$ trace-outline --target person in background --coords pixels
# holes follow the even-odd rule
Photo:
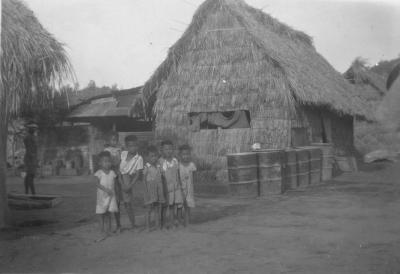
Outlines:
[[[179,147],[180,160],[179,169],[179,175],[182,188],[184,205],[184,224],[185,226],[189,223],[190,219],[190,214],[191,208],[195,207],[194,195],[193,180],[193,172],[197,170],[196,165],[192,162],[191,155],[191,149],[189,145],[183,145]],[[183,218],[182,213],[182,209],[178,215],[181,218]]]
[[[158,161],[158,152],[156,147],[150,146],[147,150],[146,164],[145,164],[143,172],[144,184],[144,203],[148,210],[146,218],[146,227],[150,232],[151,217],[152,213],[154,214],[155,224],[155,228],[161,228],[161,207],[165,202],[162,181],[162,171]]]
[[[119,137],[118,132],[114,131],[110,133],[108,142],[105,146],[104,150],[110,153],[111,157],[111,161],[112,165],[111,168],[117,176],[115,180],[115,195],[119,211],[115,213],[116,227],[115,233],[121,233],[122,229],[121,230],[120,211],[120,206],[122,199],[122,187],[121,187],[119,167],[121,159],[121,153],[122,149],[119,143]]]
[[[103,240],[109,236],[111,231],[111,215],[112,213],[116,214],[118,212],[118,208],[115,195],[115,179],[117,176],[111,168],[112,165],[110,152],[104,151],[99,154],[99,163],[100,169],[93,175],[98,179],[96,183],[97,193],[96,214],[100,215],[101,231],[102,236],[98,241]]]
[[[165,189],[166,203],[165,212],[163,212],[163,220],[165,220],[167,228],[170,228],[173,224],[178,225],[178,223],[175,223],[176,219],[176,209],[182,206],[183,202],[182,198],[182,192],[180,187],[178,170],[179,168],[179,163],[177,159],[173,157],[174,148],[172,141],[166,140],[161,143],[162,154],[162,158],[160,158],[160,163],[162,170]]]
[[[133,204],[133,185],[139,181],[143,168],[143,159],[138,153],[138,142],[137,137],[133,135],[130,135],[125,138],[125,146],[126,150],[121,152],[121,160],[119,169],[121,175],[122,197],[123,202],[125,206],[132,228],[136,228],[134,211]]]
[[[25,170],[26,174],[24,179],[25,191],[26,194],[29,194],[29,190],[34,196],[35,194],[34,179],[36,175],[36,170],[38,166],[37,151],[37,142],[36,138],[37,132],[37,125],[31,123],[26,126],[27,128],[27,135],[24,139],[24,144],[26,152],[25,151],[24,162]]]
[[[108,142],[105,144],[104,151],[108,151],[110,154],[113,167],[115,166],[119,167],[119,165],[121,158],[121,153],[122,149],[119,143],[119,137],[118,132],[117,132],[114,131],[109,134]]]

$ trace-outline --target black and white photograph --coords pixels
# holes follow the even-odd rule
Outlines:
[[[290,274],[400,274],[400,0],[0,0],[0,273],[236,274]]]

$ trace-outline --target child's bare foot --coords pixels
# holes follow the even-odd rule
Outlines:
[[[116,234],[121,234],[122,232],[122,228],[120,227],[118,227],[112,232]]]

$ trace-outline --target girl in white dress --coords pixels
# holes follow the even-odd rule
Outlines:
[[[103,240],[110,235],[111,229],[111,214],[114,213],[114,214],[118,213],[118,208],[116,199],[115,194],[115,182],[116,176],[115,172],[111,168],[112,165],[111,160],[111,156],[109,152],[104,151],[99,154],[99,163],[100,169],[93,175],[97,178],[96,185],[97,189],[97,193],[96,214],[99,214],[101,218],[101,230],[102,236],[99,240]]]
[[[115,213],[116,227],[115,233],[121,233],[122,231],[120,217],[120,206],[122,199],[122,189],[120,180],[119,175],[119,167],[121,159],[121,153],[122,149],[119,143],[119,137],[118,132],[112,131],[109,136],[108,142],[105,146],[104,151],[108,151],[111,155],[111,161],[112,165],[111,168],[117,176],[115,180],[115,195],[119,212]]]

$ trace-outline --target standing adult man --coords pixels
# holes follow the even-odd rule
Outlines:
[[[24,139],[24,143],[26,152],[25,153],[24,162],[26,174],[24,181],[25,189],[25,193],[28,194],[30,189],[31,194],[35,195],[34,179],[36,174],[36,170],[38,165],[37,162],[37,144],[36,139],[37,125],[31,123],[26,126],[27,128],[27,135]]]

